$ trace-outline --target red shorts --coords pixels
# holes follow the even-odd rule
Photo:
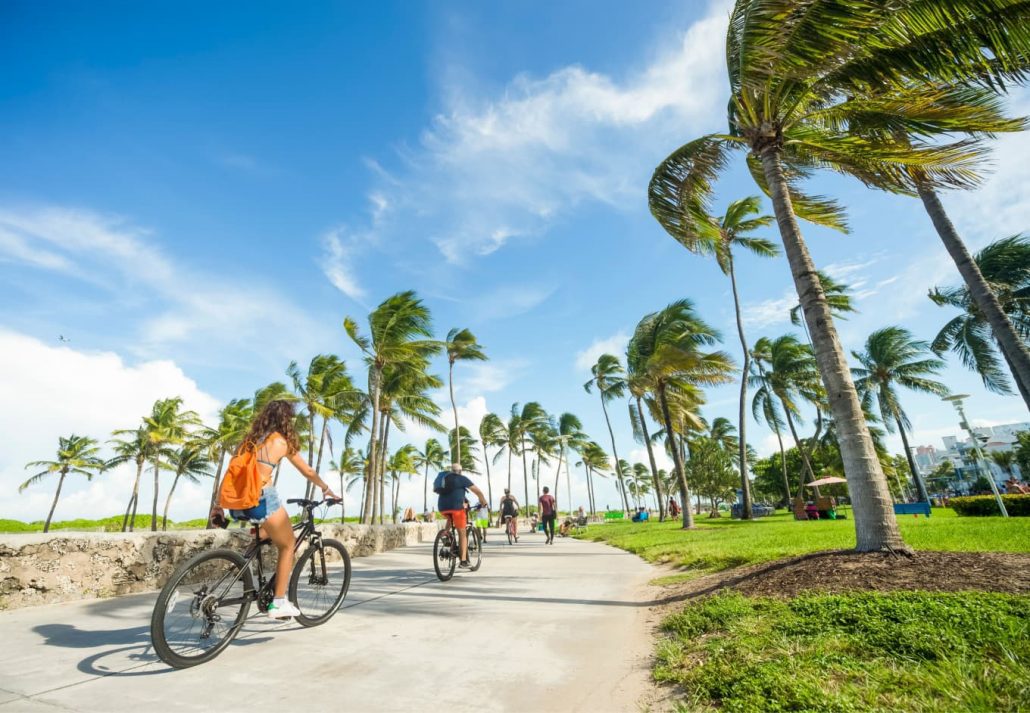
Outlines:
[[[441,511],[442,515],[452,518],[454,526],[455,527],[460,530],[464,529],[467,525],[466,511],[462,509],[460,510],[453,510]]]

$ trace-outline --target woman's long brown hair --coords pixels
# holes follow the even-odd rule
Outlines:
[[[289,455],[298,452],[300,447],[298,435],[294,426],[295,413],[293,403],[285,400],[275,400],[266,404],[251,424],[249,431],[237,450],[237,454],[258,448],[267,437],[273,433],[278,432],[287,442]]]

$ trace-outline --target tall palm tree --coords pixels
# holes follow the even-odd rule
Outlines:
[[[590,441],[580,449],[581,461],[576,465],[581,465],[585,468],[591,514],[595,514],[597,510],[597,505],[592,478],[593,474],[610,470],[610,461],[604,449],[597,442]]]
[[[555,431],[557,436],[559,457],[555,473],[554,497],[557,505],[559,494],[559,483],[562,464],[565,463],[567,468],[566,456],[568,447],[577,450],[587,441],[586,435],[582,430],[582,424],[578,417],[571,413],[565,412],[559,416],[555,425]],[[570,485],[569,500],[569,512],[573,512],[571,487]]]
[[[689,250],[697,254],[713,254],[722,272],[729,277],[733,296],[737,330],[743,354],[742,375],[740,382],[739,413],[738,427],[740,435],[739,444],[740,454],[738,459],[743,500],[742,519],[751,519],[752,513],[750,486],[747,473],[746,444],[746,411],[748,376],[750,369],[750,357],[748,343],[745,335],[734,266],[734,250],[739,247],[761,257],[773,257],[779,254],[778,247],[769,240],[750,236],[754,231],[767,226],[773,221],[772,215],[760,215],[761,199],[756,195],[731,202],[724,215],[719,218],[708,216],[688,224],[697,226],[698,230],[682,230],[671,234]]]
[[[175,475],[172,485],[166,498],[162,516],[162,530],[167,530],[168,513],[171,501],[180,479],[184,479],[194,484],[200,484],[202,477],[214,477],[211,470],[210,451],[206,442],[199,439],[187,440],[180,448],[170,452],[169,465],[174,469]]]
[[[529,508],[529,473],[527,457],[527,453],[530,449],[527,445],[527,440],[535,434],[538,438],[541,427],[547,423],[547,413],[538,402],[528,402],[519,410],[519,403],[513,404],[508,429],[511,442],[509,450],[514,446],[515,452],[521,455],[523,463],[525,506]]]
[[[144,418],[144,425],[152,445],[151,460],[154,476],[154,492],[152,510],[151,530],[157,532],[157,510],[160,482],[159,476],[162,466],[161,457],[172,454],[170,448],[183,442],[189,434],[189,428],[200,424],[196,413],[189,411],[181,411],[182,398],[159,399],[153,406],[151,414]]]
[[[344,448],[337,461],[331,464],[331,469],[338,473],[340,480],[340,493],[341,497],[348,488],[346,483],[350,478],[362,476],[365,466],[363,455],[356,449],[348,446]],[[341,524],[345,523],[346,513],[344,507],[345,503],[341,502]]]
[[[488,413],[482,419],[479,426],[479,434],[483,449],[483,458],[487,480],[488,490],[488,498],[492,507],[494,502],[492,494],[492,486],[490,472],[490,461],[488,448],[494,446],[501,447],[507,442],[506,426],[496,414]]]
[[[477,441],[466,427],[461,427],[457,430],[451,429],[446,436],[449,448],[448,456],[451,463],[460,463],[464,472],[478,474],[478,468],[476,460],[478,448],[476,448]]]
[[[945,324],[931,344],[933,350],[939,355],[948,350],[955,352],[966,367],[979,373],[986,388],[995,393],[1011,393],[1007,379],[997,357],[996,342],[990,325],[972,298],[967,286],[931,289],[929,296],[937,305],[955,307],[963,311]],[[974,258],[977,268],[989,285],[1022,341],[1030,340],[1030,238],[1020,233],[994,242],[982,249]],[[1016,384],[1026,402],[1029,393],[1021,381],[1016,379]],[[1002,358],[1008,360],[1003,352]]]
[[[659,521],[664,521],[666,515],[665,502],[652,442],[643,405],[644,398],[648,395],[649,381],[633,373],[630,367],[626,384],[633,401],[629,404],[629,415],[634,438],[645,445],[648,455],[654,489],[658,503]]]
[[[454,416],[455,430],[460,428],[456,403],[454,393],[454,366],[456,361],[478,360],[483,361],[487,359],[482,347],[470,330],[454,328],[448,332],[445,342],[445,347],[448,358],[449,374],[449,386],[450,398]],[[455,462],[461,463],[461,445],[460,441],[456,444],[459,449],[456,453]]]
[[[388,459],[387,468],[392,477],[391,504],[392,522],[396,525],[398,513],[398,504],[400,481],[400,474],[406,474],[410,477],[418,472],[414,462],[414,456],[418,451],[412,444],[406,444],[399,449]]]
[[[423,449],[413,455],[414,465],[418,468],[423,469],[424,475],[424,498],[423,511],[428,512],[428,475],[431,468],[435,470],[440,469],[442,470],[445,464],[446,451],[439,441],[433,438],[428,438]]]
[[[816,270],[816,276],[822,288],[829,309],[834,318],[845,319],[844,314],[856,312],[849,284],[837,281],[821,270]],[[798,303],[789,310],[790,321],[793,325],[802,327],[805,331],[809,342],[811,345],[811,338],[807,331],[807,325],[802,316],[802,305]]]
[[[584,384],[584,389],[590,394],[595,386],[599,394],[612,445],[612,451],[615,462],[619,463],[619,457],[612,427],[607,409],[607,403],[613,400],[624,396],[628,387],[625,377],[625,371],[616,356],[608,354],[602,354],[591,368],[592,378]],[[625,491],[625,485],[621,473],[617,473],[618,483],[624,508],[629,510],[629,504]]]
[[[58,474],[59,478],[53,501],[44,524],[43,533],[48,532],[66,477],[70,474],[85,475],[88,481],[92,479],[93,475],[104,470],[106,466],[105,461],[97,456],[99,449],[99,443],[92,438],[74,435],[60,437],[55,461],[34,461],[26,464],[25,468],[44,468],[19,486],[19,494],[27,488],[40,482],[52,474]]]
[[[150,456],[152,447],[146,428],[141,426],[135,429],[114,431],[112,435],[116,437],[108,442],[114,446],[115,455],[107,461],[105,468],[110,469],[127,462],[134,462],[136,466],[136,473],[132,490],[123,521],[121,532],[125,532],[130,525],[130,516],[134,523],[140,483],[144,467]],[[117,436],[128,436],[122,439]]]
[[[432,324],[429,310],[413,291],[405,291],[386,298],[369,316],[369,336],[360,335],[358,324],[352,317],[345,318],[344,327],[347,334],[363,352],[368,369],[368,393],[372,403],[372,418],[368,462],[372,477],[366,479],[370,484],[376,481],[376,469],[380,459],[378,438],[381,413],[381,386],[384,369],[390,364],[416,362],[422,364],[439,351],[440,345],[432,339]],[[371,523],[373,488],[367,487],[363,518],[366,524]]]
[[[897,134],[912,131],[933,135],[942,130],[964,131],[966,117],[977,114],[966,89],[925,83],[924,79],[980,79],[1024,73],[1028,47],[1025,8],[1009,7],[985,14],[980,0],[954,0],[941,12],[938,3],[909,1],[890,6],[847,0],[816,0],[789,4],[764,0],[738,0],[731,14],[726,43],[730,92],[727,134],[711,134],[685,144],[659,165],[648,189],[652,213],[673,236],[708,214],[714,178],[726,167],[731,149],[747,151],[748,165],[757,184],[771,197],[779,230],[815,350],[816,359],[839,431],[845,470],[854,505],[857,550],[904,549],[887,486],[822,288],[795,217],[836,228],[845,228],[842,212],[831,200],[803,195],[797,183],[815,168],[829,168],[858,177],[868,185],[888,190],[924,193],[931,187],[966,187],[975,181],[976,143],[967,139],[945,143]],[[992,325],[1005,315],[995,308],[990,317]],[[943,211],[930,210],[936,224]],[[1027,371],[1030,376],[1030,358],[1023,348]],[[1010,12],[1017,22],[1003,22]],[[984,290],[976,289],[978,304]]]
[[[787,468],[785,451],[781,430],[785,425],[777,400],[771,390],[760,390],[755,395],[752,402],[752,414],[756,421],[765,423],[774,433],[777,438],[781,459],[781,473],[783,477],[786,497],[788,505],[792,499]],[[759,386],[767,381],[767,375],[764,369],[763,361],[770,358],[768,354],[759,355],[752,351],[754,369],[749,377],[750,384]]]
[[[553,456],[557,453],[559,444],[557,431],[551,419],[547,414],[543,413],[540,419],[531,427],[527,431],[529,445],[527,450],[533,452],[534,458],[532,470],[537,492],[537,503],[541,495],[540,465],[544,464],[549,465]]]
[[[733,367],[732,361],[725,353],[717,351],[705,352],[704,348],[719,343],[720,334],[697,315],[691,302],[684,299],[670,304],[663,310],[647,315],[639,322],[629,343],[627,360],[633,372],[650,380],[665,428],[666,440],[674,462],[683,506],[683,527],[688,530],[694,527],[690,496],[681,452],[676,440],[678,434],[682,437],[684,426],[700,422],[695,411],[705,399],[699,387],[724,383],[730,380],[728,373]]]
[[[868,336],[863,352],[852,351],[853,355],[862,366],[851,370],[863,401],[870,410],[874,400],[884,426],[890,433],[897,426],[913,478],[916,484],[921,502],[929,502],[929,495],[922,477],[916,467],[905,429],[911,424],[901,406],[897,391],[898,386],[915,391],[941,396],[949,394],[946,385],[929,377],[937,374],[944,366],[943,362],[933,357],[928,344],[915,338],[909,331],[901,327],[891,326],[875,331]]]
[[[800,405],[803,401],[812,404],[821,403],[823,397],[815,359],[809,346],[800,342],[794,335],[787,334],[772,340],[764,337],[759,339],[752,350],[757,362],[765,363],[757,381],[756,402],[761,403],[776,399],[802,459],[803,472],[798,488],[798,497],[802,496],[806,481],[816,480],[808,449],[798,434],[795,422],[800,420]]]

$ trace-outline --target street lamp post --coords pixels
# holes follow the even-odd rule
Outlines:
[[[942,400],[951,402],[960,416],[960,424],[970,436],[976,464],[977,472],[981,472],[982,465],[1002,516],[1006,518],[1009,517],[1002,498],[990,469],[987,465],[980,448],[978,438],[972,429],[964,412],[963,401],[968,395],[959,394],[946,397]]]

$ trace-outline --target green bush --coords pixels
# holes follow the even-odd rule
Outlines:
[[[1000,514],[994,495],[985,495],[981,496],[968,496],[951,498],[948,505],[960,516],[988,516]],[[1004,494],[1002,499],[1009,516],[1030,516],[1030,495]]]

